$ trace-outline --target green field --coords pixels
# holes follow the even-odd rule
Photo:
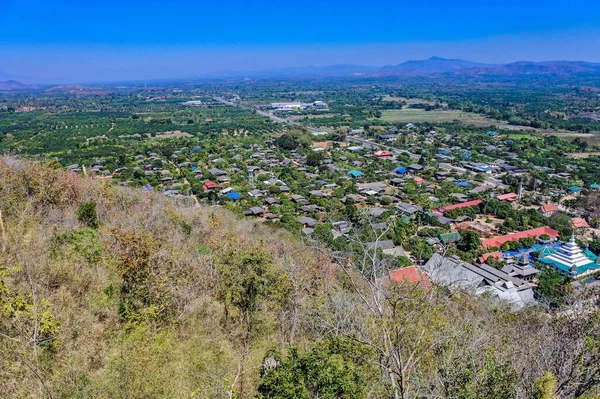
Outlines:
[[[438,123],[452,122],[457,120],[464,123],[484,126],[501,124],[501,122],[496,120],[490,119],[478,114],[454,110],[437,110],[427,111],[420,109],[404,108],[393,110],[384,110],[380,119],[387,122],[396,123],[421,123],[425,122]]]

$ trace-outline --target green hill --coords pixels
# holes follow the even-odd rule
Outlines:
[[[461,292],[410,284],[392,284],[382,279],[379,256],[360,257],[337,254],[332,257],[285,231],[243,220],[217,207],[179,208],[166,197],[109,185],[106,181],[85,179],[52,167],[4,157],[0,162],[0,385],[4,397],[79,398],[364,398],[523,398],[580,397],[597,394],[600,375],[600,330],[597,313],[554,317],[534,308],[518,313]]]

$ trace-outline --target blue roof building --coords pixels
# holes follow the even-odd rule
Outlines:
[[[470,153],[465,153],[461,154],[461,157],[466,158],[471,158],[472,156],[472,154]]]
[[[438,152],[442,155],[448,155],[452,152],[448,150],[443,149],[445,150],[441,150]]]
[[[227,194],[227,197],[235,201],[239,200],[241,198],[241,194],[238,192],[231,192]]]
[[[589,186],[593,189],[597,189],[600,188],[600,185],[598,183],[594,183]]]
[[[459,181],[454,184],[458,187],[461,187],[466,188],[471,186],[472,185],[468,182],[464,181]]]
[[[202,151],[202,147],[196,146],[197,147],[193,147],[193,151],[195,152],[199,152]]]
[[[489,131],[488,130],[487,135],[492,136],[497,136],[498,134],[498,132],[494,131]]]
[[[573,234],[569,241],[565,243],[553,253],[549,255],[539,259],[539,261],[565,274],[575,278],[587,276],[600,272],[600,264],[597,263],[598,257],[588,250],[582,250],[576,243]]]
[[[400,167],[399,167],[395,169],[395,173],[400,174],[405,174],[407,172],[407,168],[402,166]]]
[[[570,187],[569,187],[568,191],[572,193],[576,193],[580,191],[581,189],[581,187],[577,186],[572,186]]]
[[[348,172],[351,177],[356,178],[364,175],[363,174],[363,173],[357,170],[351,170]]]

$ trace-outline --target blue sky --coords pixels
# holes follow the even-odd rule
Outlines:
[[[508,62],[518,60],[574,59],[600,62],[600,2],[579,0],[563,1],[550,0],[460,1],[399,1],[261,1],[223,0],[219,1],[95,0],[0,0],[0,74],[22,76],[45,82],[82,82],[200,76],[228,71],[255,70],[281,67],[354,63],[368,65],[384,65],[436,55],[486,62]]]

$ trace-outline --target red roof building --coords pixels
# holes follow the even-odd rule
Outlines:
[[[538,210],[538,212],[546,216],[549,216],[558,211],[558,209],[557,205],[553,204],[549,203],[551,204],[546,204],[541,206]]]
[[[425,286],[430,288],[431,284],[428,274],[420,270],[413,266],[409,266],[411,267],[407,267],[390,271],[389,276],[392,281],[399,283],[405,282],[416,283],[420,283],[425,285]]]
[[[503,194],[496,196],[496,200],[497,199],[500,201],[506,201],[510,202],[515,201],[518,199],[518,195],[515,193],[510,193],[506,194]]]
[[[577,229],[581,229],[588,228],[590,227],[586,220],[582,218],[576,217],[575,217],[571,219],[573,226],[573,228]]]
[[[209,191],[218,187],[219,186],[215,183],[211,181],[208,181],[203,184],[203,191]]]
[[[498,251],[493,252],[484,254],[478,258],[478,262],[481,264],[485,263],[489,258],[493,258],[497,260],[501,260],[503,259],[503,255],[502,252]]]
[[[505,242],[512,241],[518,241],[523,238],[536,238],[540,236],[545,234],[553,238],[558,237],[559,232],[547,226],[542,227],[506,235],[488,239],[482,241],[482,247],[501,247]]]
[[[471,200],[473,201],[468,201],[463,203],[459,203],[451,205],[446,206],[439,208],[439,211],[443,213],[450,210],[468,207],[476,206],[482,203],[484,201],[480,200]]]
[[[380,158],[390,158],[394,155],[391,152],[387,151],[376,151],[374,155]]]

